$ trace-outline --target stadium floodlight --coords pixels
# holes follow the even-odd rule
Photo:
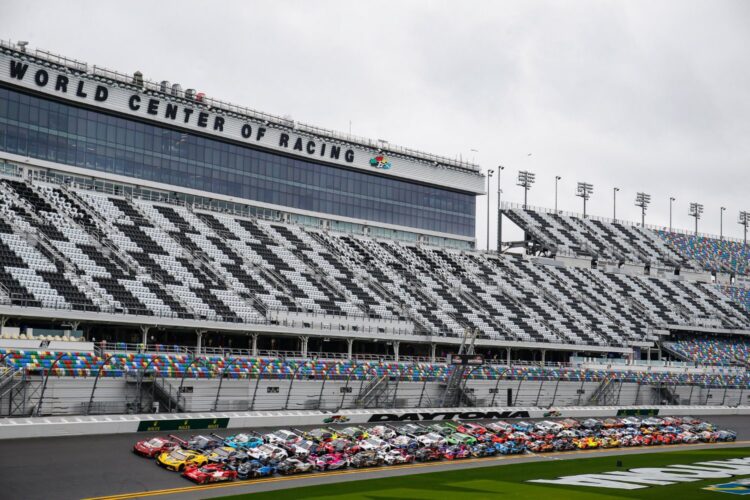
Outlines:
[[[720,207],[720,240],[723,240],[723,214],[725,210],[726,212],[726,207],[722,207],[724,206]]]
[[[738,223],[742,225],[744,229],[744,246],[747,246],[747,230],[750,223],[750,212],[744,211],[739,211],[739,218]]]
[[[558,211],[558,182],[563,178],[560,176],[556,176],[555,179],[555,212],[557,215]]]
[[[535,182],[535,174],[531,172],[527,171],[519,171],[518,176],[517,185],[524,188],[524,204],[523,206],[524,210],[527,209],[527,197],[528,191]]]
[[[487,251],[491,250],[490,249],[490,241],[489,237],[490,225],[490,182],[492,177],[494,173],[494,170],[488,168],[487,177],[487,210],[486,233],[486,238]]]
[[[620,187],[614,187],[613,190],[613,221],[616,222],[616,193],[620,191]]]
[[[577,189],[576,196],[583,198],[583,217],[586,218],[586,203],[593,193],[593,185],[588,183],[582,182],[577,182]]]
[[[642,227],[645,227],[645,213],[649,204],[650,204],[651,199],[650,195],[642,192],[638,192],[636,198],[635,202],[635,206],[639,207],[641,208],[642,222]]]
[[[694,217],[695,221],[695,234],[698,235],[698,222],[704,210],[704,208],[702,204],[694,202],[690,202],[689,216]]]
[[[673,197],[670,197],[669,210],[669,231],[671,234],[672,230],[672,218],[673,210],[672,205],[673,207],[673,202],[677,199]]]

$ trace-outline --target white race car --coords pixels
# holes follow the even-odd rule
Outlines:
[[[260,446],[247,451],[248,456],[254,459],[263,461],[266,460],[275,460],[280,461],[288,458],[288,452],[277,446],[269,444],[264,444]]]
[[[416,439],[421,445],[429,447],[437,446],[441,446],[446,443],[446,439],[439,434],[433,432],[416,437]]]
[[[293,443],[298,441],[302,438],[293,432],[284,429],[280,429],[272,433],[265,434],[263,437],[265,441],[271,444],[276,445],[280,445]]]
[[[378,437],[382,439],[391,439],[397,435],[396,431],[390,428],[383,425],[378,425],[366,430],[370,435]]]
[[[373,450],[380,451],[386,451],[390,449],[391,445],[386,441],[377,437],[372,436],[368,438],[361,440],[358,444],[362,450],[367,451]]]
[[[409,463],[414,462],[415,458],[413,454],[400,450],[391,450],[384,455],[384,463],[388,465],[395,465]]]

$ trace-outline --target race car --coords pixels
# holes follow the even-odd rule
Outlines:
[[[385,464],[390,465],[396,465],[414,462],[415,456],[405,450],[392,450],[387,452],[386,452],[383,458]]]
[[[375,451],[362,451],[349,458],[349,466],[356,468],[371,467],[383,464],[384,460],[384,456],[381,452]]]
[[[242,480],[258,478],[270,476],[275,472],[276,468],[272,465],[265,465],[256,460],[252,460],[239,465],[237,468],[237,478]]]
[[[300,460],[293,458],[289,458],[279,463],[276,467],[276,471],[280,474],[285,475],[289,475],[301,473],[309,472],[313,470],[313,464],[308,462],[304,462]]]
[[[404,425],[399,428],[399,433],[403,435],[409,435],[416,436],[428,433],[429,431],[428,429],[418,424],[409,423]]]
[[[719,430],[717,433],[717,441],[722,442],[728,442],[735,441],[737,437],[736,433],[734,431],[724,430]]]
[[[426,434],[416,437],[416,441],[421,444],[420,445],[429,447],[438,446],[443,446],[446,442],[446,438],[441,435],[434,432],[431,432]]]
[[[320,443],[327,442],[337,438],[338,437],[336,433],[327,429],[321,428],[317,428],[303,433],[303,437],[310,440]]]
[[[522,421],[513,424],[512,427],[514,431],[527,433],[533,431],[534,429],[534,424],[528,422]]]
[[[608,418],[603,421],[603,427],[607,429],[618,428],[620,428],[624,426],[624,425],[623,421],[617,418]]]
[[[398,436],[390,440],[389,444],[390,444],[392,448],[413,450],[419,447],[419,443],[414,439],[408,436],[402,435],[403,436]]]
[[[597,430],[601,428],[602,428],[602,423],[600,420],[591,418],[583,421],[581,424],[582,427],[588,429],[593,430]]]
[[[187,468],[192,466],[199,467],[204,465],[208,462],[208,458],[203,454],[194,450],[190,450],[179,448],[175,448],[170,451],[164,452],[158,455],[156,459],[157,464],[164,467],[169,470],[181,472]]]
[[[346,456],[340,453],[329,454],[318,457],[311,458],[310,461],[315,468],[322,471],[331,470],[338,470],[347,467],[349,462]]]
[[[448,460],[461,459],[470,457],[470,448],[464,445],[453,445],[449,446],[443,447],[442,452],[444,458]]]
[[[561,424],[554,422],[546,421],[536,423],[536,430],[546,434],[549,433],[555,433],[560,431],[564,428]]]
[[[590,437],[584,437],[574,440],[574,442],[578,449],[595,449],[600,447],[600,444],[599,440],[593,437],[589,436]]]
[[[451,445],[456,445],[460,444],[469,445],[473,445],[477,443],[476,437],[458,432],[457,432],[450,435],[445,438],[447,443]]]
[[[495,433],[509,433],[513,431],[513,426],[507,422],[501,421],[496,421],[486,425],[486,428]]]
[[[215,448],[223,445],[223,441],[214,437],[205,436],[201,435],[193,436],[186,442],[175,436],[171,435],[169,437],[178,441],[179,442],[181,441],[186,444],[181,445],[184,448],[201,452],[209,451]]]
[[[479,424],[471,423],[460,423],[456,428],[457,432],[470,435],[476,437],[481,436],[487,433],[487,429]]]
[[[192,467],[186,468],[182,474],[182,476],[198,484],[204,484],[217,482],[232,481],[236,479],[238,475],[237,471],[226,468],[222,465],[218,464],[210,464],[200,467]]]
[[[229,447],[239,449],[243,449],[254,448],[263,444],[264,443],[263,439],[259,436],[246,433],[240,433],[236,435],[222,438],[224,444]],[[220,438],[220,436],[213,434],[213,436]]]
[[[496,454],[497,452],[496,448],[492,445],[487,444],[483,443],[480,443],[475,445],[470,448],[470,453],[472,457],[476,457],[478,458],[492,456]]]
[[[438,434],[442,436],[447,436],[456,432],[456,427],[445,422],[438,422],[428,425],[426,428],[428,432],[434,433]]]
[[[576,420],[572,418],[567,418],[560,421],[560,424],[566,429],[575,429],[579,427],[580,427],[580,423]]]
[[[150,458],[153,458],[162,453],[170,451],[180,446],[180,443],[173,439],[161,437],[155,437],[147,440],[138,441],[133,448],[133,452],[138,455]]]
[[[571,451],[576,448],[572,441],[568,439],[561,438],[556,440],[552,443],[554,451]]]
[[[663,422],[661,418],[655,417],[651,417],[644,419],[642,422],[642,426],[657,427],[662,426]]]
[[[536,453],[544,453],[554,451],[554,447],[551,442],[540,440],[529,443],[527,447],[529,451]]]
[[[360,451],[360,447],[357,442],[353,443],[347,439],[339,438],[327,442],[322,444],[324,451],[325,449],[325,454],[332,454],[341,453],[349,455],[357,453]]]
[[[443,456],[439,448],[433,447],[423,447],[416,450],[414,454],[416,460],[422,462],[435,461],[442,460]]]
[[[368,434],[383,439],[391,439],[397,436],[397,432],[393,429],[387,426],[383,425],[379,425],[367,429]]]
[[[214,448],[211,452],[207,453],[208,461],[212,463],[225,463],[229,461],[238,455],[238,450],[234,448],[227,446],[220,447]],[[246,456],[243,452],[242,455],[246,457]]]
[[[505,455],[520,454],[525,452],[526,448],[525,444],[514,441],[507,441],[504,443],[499,443],[495,445],[495,446],[499,454]]]
[[[287,451],[291,455],[293,455],[299,458],[306,458],[311,455],[322,455],[326,453],[323,444],[319,444],[309,440],[302,439],[302,440],[292,443],[282,444],[281,447]]]
[[[274,432],[263,435],[263,440],[269,443],[274,445],[281,446],[287,444],[294,443],[302,439],[299,435],[291,431],[283,429],[281,429]]]
[[[350,426],[337,431],[338,436],[341,437],[353,440],[358,440],[365,439],[369,437],[369,433],[364,430],[354,426]]]
[[[379,450],[386,451],[392,447],[387,441],[374,436],[364,439],[358,443],[360,447],[363,451],[375,450]]]
[[[288,458],[288,452],[280,447],[269,444],[263,444],[263,445],[248,450],[247,455],[251,458],[264,463],[267,462],[279,462],[287,458]]]

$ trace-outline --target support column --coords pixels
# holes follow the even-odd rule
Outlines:
[[[347,359],[350,360],[352,359],[352,355],[354,339],[353,338],[349,338],[348,340],[347,338]]]
[[[648,347],[647,350],[647,359],[650,363],[651,359],[651,347]]]
[[[197,330],[196,333],[197,337],[196,348],[196,355],[201,355],[202,349],[202,338],[204,333],[206,333],[206,330]]]
[[[299,337],[300,343],[300,349],[302,353],[302,358],[307,358],[308,343],[309,337],[307,336],[301,336]]]
[[[430,361],[431,363],[435,363],[436,353],[436,344],[434,343],[431,344],[430,355]]]
[[[257,343],[258,338],[259,334],[255,333],[253,334],[252,335],[252,356],[257,357],[258,354]]]
[[[0,336],[2,336],[5,325],[8,319],[7,317],[3,316],[1,316],[0,319]]]
[[[393,341],[393,345],[395,362],[399,362],[399,351],[400,341]]]
[[[543,349],[541,351],[541,359],[542,365],[544,365],[546,360],[546,351],[547,350]]]
[[[506,348],[507,354],[507,366],[511,367],[511,348],[509,347]]]
[[[142,348],[144,352],[147,350],[148,338],[148,333],[150,329],[150,326],[142,325],[140,327],[142,335]]]

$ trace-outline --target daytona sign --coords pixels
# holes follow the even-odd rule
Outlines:
[[[721,479],[750,474],[750,457],[717,461],[699,462],[687,465],[671,465],[663,467],[636,468],[625,471],[615,471],[596,474],[585,474],[561,477],[557,479],[543,479],[531,480],[527,482],[573,486],[582,486],[600,488],[631,490],[646,488],[652,486],[665,486],[685,482],[693,482],[708,479]]]
[[[368,422],[409,421],[462,420],[494,419],[513,418],[529,418],[529,411],[503,411],[499,412],[491,411],[489,412],[450,412],[428,413],[412,413],[390,414],[377,414],[371,415]]]

